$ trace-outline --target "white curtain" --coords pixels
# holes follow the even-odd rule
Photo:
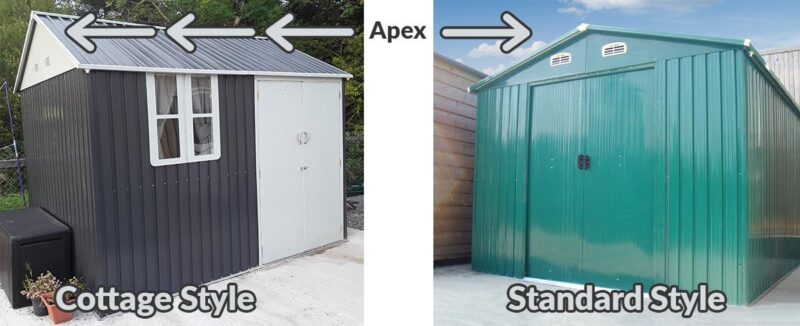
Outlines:
[[[161,115],[166,114],[177,114],[177,93],[176,76],[164,76],[156,75],[155,80],[156,102],[157,114]]]

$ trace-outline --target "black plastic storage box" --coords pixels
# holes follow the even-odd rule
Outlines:
[[[51,271],[55,276],[62,280],[72,276],[72,250],[70,232],[69,228],[39,207],[0,212],[0,285],[5,291],[14,309],[30,305],[30,301],[20,294],[26,271],[26,264],[30,265],[34,278],[47,271]]]

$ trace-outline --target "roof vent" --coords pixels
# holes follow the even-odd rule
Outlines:
[[[608,43],[602,47],[602,56],[605,57],[624,54],[627,52],[627,44],[623,42],[615,42],[613,43]]]
[[[50,57],[48,56],[49,57],[45,57],[44,61],[45,63],[45,67],[49,67],[50,65]]]
[[[571,53],[559,53],[552,55],[550,58],[550,64],[551,66],[555,66],[567,64],[571,63]]]

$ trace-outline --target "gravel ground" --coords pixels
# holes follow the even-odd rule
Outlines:
[[[347,209],[347,227],[353,228],[364,231],[364,205],[363,207],[364,196],[362,195],[360,196],[356,196],[348,197],[347,201],[355,206],[353,209],[350,205],[346,205]]]

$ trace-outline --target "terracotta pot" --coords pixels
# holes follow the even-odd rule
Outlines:
[[[33,314],[36,316],[47,316],[48,312],[46,307],[42,302],[41,297],[37,297],[32,299],[31,298]]]
[[[61,310],[53,303],[49,303],[48,299],[52,299],[54,294],[52,293],[46,293],[41,295],[41,299],[44,304],[47,308],[48,313],[51,320],[54,324],[59,324],[71,320],[73,316],[72,312],[66,312]]]

